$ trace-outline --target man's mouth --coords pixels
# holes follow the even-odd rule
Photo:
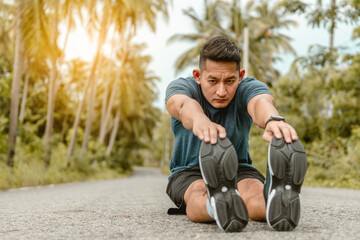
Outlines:
[[[227,101],[227,99],[215,99],[215,101],[219,103],[223,103]]]

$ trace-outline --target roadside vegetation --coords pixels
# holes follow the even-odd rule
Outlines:
[[[66,182],[113,178],[127,176],[135,165],[146,165],[157,166],[168,172],[173,143],[169,115],[152,105],[157,97],[156,82],[160,79],[148,68],[152,57],[144,54],[145,44],[134,43],[133,39],[139,26],[146,24],[155,31],[156,21],[167,19],[169,0],[91,0],[87,1],[69,0],[40,1],[28,0],[0,1],[0,189]],[[243,62],[249,76],[254,76],[269,86],[279,110],[296,129],[307,151],[309,166],[305,185],[356,188],[360,189],[360,76],[360,2],[356,0],[305,1],[297,0],[265,1],[249,0],[243,10],[237,0],[204,0],[204,10],[201,15],[193,8],[183,10],[185,16],[191,18],[196,31],[190,34],[176,34],[169,39],[169,43],[180,41],[192,42],[192,46],[177,57],[176,68],[179,72],[189,66],[196,67],[200,48],[206,40],[215,35],[224,35],[236,42],[242,50]],[[328,46],[312,45],[305,56],[298,56],[291,44],[291,37],[286,34],[287,29],[296,28],[298,14],[304,16],[310,27],[328,29]],[[96,53],[91,60],[66,58],[69,33],[79,28],[85,28],[96,40]],[[250,145],[254,165],[265,174],[266,167],[267,145],[262,139],[262,130],[254,126],[251,132]],[[353,26],[351,48],[334,44],[338,24],[347,24]],[[288,73],[283,74],[275,67],[283,53],[293,54],[295,59]],[[245,42],[249,42],[247,50]]]

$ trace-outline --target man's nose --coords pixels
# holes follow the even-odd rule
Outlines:
[[[220,83],[216,93],[219,97],[225,97],[227,93],[224,84]]]

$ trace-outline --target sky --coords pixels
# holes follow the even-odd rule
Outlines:
[[[199,16],[204,12],[203,5],[203,0],[173,0],[173,4],[169,6],[169,18],[166,22],[163,16],[159,15],[157,19],[156,32],[152,32],[146,25],[139,26],[135,42],[146,42],[147,47],[143,53],[151,55],[153,60],[150,65],[150,69],[161,79],[157,84],[158,100],[153,104],[163,110],[166,108],[164,103],[166,87],[173,80],[179,77],[186,77],[192,75],[192,69],[197,66],[191,66],[176,75],[175,70],[175,62],[178,56],[191,47],[191,43],[185,42],[179,42],[171,44],[167,43],[169,38],[176,33],[183,34],[195,32],[191,19],[183,14],[183,10],[193,7]],[[292,38],[291,44],[299,56],[305,56],[310,45],[319,44],[327,46],[329,41],[329,34],[325,29],[311,28],[304,17],[299,16],[293,17],[298,23],[298,26],[289,30],[284,30],[284,33]],[[70,35],[66,52],[66,60],[72,59],[79,56],[86,60],[92,59],[95,54],[96,46],[96,39],[86,39],[86,30],[78,29]],[[351,40],[353,26],[349,26],[342,24],[336,29],[335,36],[335,46],[351,46],[351,51],[354,47],[354,43]],[[283,61],[276,64],[275,66],[283,75],[288,71],[291,63],[294,59],[294,56],[281,54]],[[315,3],[317,0],[307,0],[308,3]],[[112,52],[106,45],[106,52]],[[244,0],[240,2],[244,5],[248,1]],[[326,4],[327,0],[322,2]],[[359,46],[356,50],[359,51]]]

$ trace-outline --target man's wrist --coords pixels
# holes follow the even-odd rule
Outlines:
[[[278,115],[271,115],[271,116],[265,123],[265,129],[267,125],[270,121],[285,121],[285,117]]]

